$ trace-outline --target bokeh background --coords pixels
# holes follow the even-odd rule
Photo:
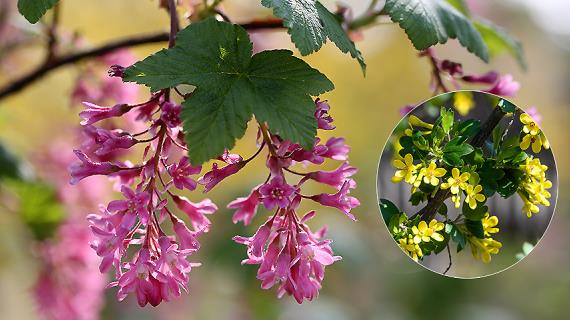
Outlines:
[[[376,172],[381,149],[400,116],[400,107],[422,101],[429,97],[430,66],[426,59],[420,59],[401,29],[393,24],[382,24],[367,30],[358,44],[368,63],[368,74],[364,79],[357,64],[340,53],[330,44],[306,60],[332,79],[338,89],[323,97],[329,100],[337,127],[335,134],[345,136],[352,149],[351,164],[360,169],[356,177],[360,187],[354,193],[363,203],[354,213],[360,221],[353,223],[337,211],[321,209],[312,226],[329,225],[334,250],[345,259],[329,268],[319,300],[301,305],[288,298],[277,300],[273,291],[260,290],[254,266],[240,266],[245,250],[230,239],[234,234],[253,234],[253,229],[231,224],[231,211],[222,208],[212,219],[214,228],[202,239],[203,247],[198,258],[205,265],[192,271],[189,294],[174,302],[140,309],[132,298],[120,304],[114,300],[114,289],[108,289],[102,319],[417,319],[425,318],[456,319],[565,319],[570,288],[569,218],[567,214],[570,199],[565,191],[570,183],[568,168],[570,161],[567,145],[570,98],[570,43],[569,2],[561,0],[514,0],[502,1],[467,1],[474,12],[503,26],[523,42],[529,67],[524,73],[510,56],[500,56],[487,65],[468,53],[454,41],[436,48],[437,56],[462,62],[466,72],[481,73],[492,69],[511,74],[523,85],[513,101],[521,107],[536,106],[543,117],[542,126],[549,138],[558,163],[560,196],[551,226],[539,245],[523,262],[505,272],[481,280],[460,280],[443,277],[420,267],[403,255],[384,227],[377,205]],[[69,94],[78,70],[71,67],[58,70],[23,92],[0,102],[0,140],[23,159],[30,159],[32,154],[66,131],[61,129],[78,124],[77,109],[70,108]],[[167,15],[156,9],[156,0],[99,1],[62,1],[62,26],[71,33],[77,31],[92,45],[127,36],[164,30],[168,25]],[[19,217],[1,208],[0,215],[0,319],[37,319],[37,313],[30,289],[36,279],[39,266],[31,250],[31,236]],[[266,177],[262,162],[257,162],[209,194],[221,208]],[[39,46],[31,45],[12,54],[0,75],[0,82],[4,83],[33,67],[42,55]],[[238,22],[269,15],[256,1],[227,0],[226,12]],[[256,42],[264,48],[293,47],[284,32],[268,32],[256,35]],[[255,132],[250,130],[235,149],[246,154],[252,153]],[[368,0],[354,0],[349,2],[357,14],[366,8]],[[134,52],[142,58],[161,46],[138,47]],[[15,23],[28,27],[24,20],[14,17]],[[328,5],[334,5],[334,1],[323,1]]]
[[[498,255],[492,255],[492,260],[486,264],[472,256],[469,244],[463,251],[457,253],[455,243],[450,242],[451,265],[447,250],[426,256],[418,263],[432,271],[442,273],[447,270],[446,276],[461,278],[477,278],[491,275],[509,268],[527,256],[545,233],[553,216],[557,195],[557,181],[556,166],[552,149],[543,149],[537,154],[533,153],[530,148],[525,151],[533,157],[540,159],[541,163],[548,166],[546,178],[552,182],[551,195],[551,205],[547,207],[540,205],[540,212],[529,218],[520,211],[524,203],[517,194],[505,199],[496,194],[486,200],[490,215],[498,217],[500,231],[491,237],[503,244]],[[411,187],[408,183],[393,183],[391,179],[397,170],[393,165],[393,160],[402,156],[395,157],[398,141],[404,134],[404,130],[409,128],[408,118],[413,115],[428,123],[434,123],[439,116],[442,107],[452,110],[456,119],[461,120],[475,119],[484,123],[489,117],[499,100],[498,96],[484,92],[463,90],[457,92],[441,94],[423,102],[402,118],[388,139],[382,151],[378,169],[377,191],[379,199],[387,199],[392,202],[409,217],[413,215],[425,206],[425,202],[415,206],[410,203]],[[497,124],[502,128],[509,128],[503,141],[519,137],[523,126],[519,118],[524,111],[518,107],[513,116],[506,116]],[[448,209],[448,218],[453,221],[461,212],[461,208],[455,208],[452,202],[449,198],[445,203]],[[466,99],[470,102],[471,109],[464,109],[455,106]],[[438,215],[436,219],[443,221],[442,216]]]

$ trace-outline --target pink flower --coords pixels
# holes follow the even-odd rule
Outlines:
[[[181,190],[185,188],[192,191],[196,188],[197,184],[194,180],[189,177],[191,175],[198,174],[201,170],[201,166],[192,166],[189,161],[188,157],[182,157],[178,164],[173,164],[168,167],[168,172],[173,179],[173,183],[175,187]]]
[[[188,274],[192,268],[200,264],[190,263],[185,258],[195,250],[179,250],[177,244],[171,241],[169,237],[164,236],[159,239],[160,252],[160,256],[156,263],[156,271],[154,275],[162,284],[162,295],[165,300],[170,300],[170,296],[179,297],[181,294],[181,288],[187,291],[187,284],[189,280]]]
[[[276,206],[282,208],[286,208],[289,204],[291,195],[293,195],[296,189],[285,182],[282,176],[275,176],[269,183],[262,185],[259,189],[259,194],[261,195],[261,199],[264,205],[268,209],[272,209]]]
[[[310,150],[304,150],[301,146],[296,144],[290,147],[294,150],[291,154],[291,159],[298,162],[310,162],[314,164],[322,164],[324,161],[323,153],[326,153],[328,147],[321,145],[319,145],[320,139],[316,138],[313,148]]]
[[[246,161],[242,161],[230,164],[218,170],[218,166],[215,162],[212,166],[212,170],[208,172],[202,177],[198,181],[198,183],[204,185],[204,192],[208,192],[219,183],[226,178],[236,173],[240,170],[246,165]]]
[[[169,128],[173,128],[178,127],[181,123],[180,115],[181,109],[181,105],[176,104],[171,102],[166,102],[162,105],[161,112],[161,119]]]
[[[356,221],[356,218],[350,213],[351,209],[358,207],[361,203],[357,199],[353,197],[348,195],[350,186],[350,182],[345,181],[340,190],[335,194],[327,194],[325,193],[317,195],[311,197],[311,199],[325,206],[333,207],[338,209],[345,213],[351,220]]]
[[[323,157],[330,158],[334,160],[345,161],[348,159],[348,154],[350,151],[350,147],[344,143],[346,139],[338,137],[332,137],[328,139],[325,145],[327,150],[320,155]]]
[[[130,135],[130,134],[119,129],[113,130],[108,130],[95,127],[91,125],[86,125],[84,128],[84,132],[88,139],[89,140],[84,140],[83,148],[91,150],[98,156],[104,156],[118,149],[128,149],[135,145],[138,141]]]
[[[499,74],[495,71],[491,71],[481,75],[466,75],[462,77],[462,80],[466,82],[484,84],[492,84],[496,83],[499,78]]]
[[[317,120],[318,128],[324,130],[332,130],[336,127],[330,124],[334,121],[333,119],[328,113],[329,109],[330,111],[330,106],[329,106],[327,101],[322,101],[318,98],[315,102],[316,106],[315,117]]]
[[[181,245],[181,249],[187,249],[196,251],[200,249],[200,244],[197,239],[197,236],[203,231],[194,232],[190,231],[186,225],[182,220],[172,216],[171,220],[173,224],[173,228],[179,240]]]
[[[340,190],[345,182],[348,181],[350,188],[354,188],[356,184],[354,180],[348,178],[355,174],[358,170],[356,168],[351,166],[346,162],[343,162],[336,170],[330,171],[319,171],[313,172],[308,174],[307,177],[321,183],[327,184],[332,186]]]
[[[400,109],[400,116],[404,117],[406,115],[414,109],[416,107],[413,105],[406,105]]]
[[[75,155],[79,158],[80,162],[73,163],[69,166],[69,170],[71,177],[70,183],[73,185],[77,183],[81,180],[87,177],[95,175],[109,175],[117,172],[121,170],[122,168],[109,162],[95,162],[88,158],[82,151],[78,150],[74,150]]]
[[[103,107],[87,102],[82,103],[87,107],[84,111],[80,112],[79,116],[84,120],[80,122],[83,125],[89,125],[108,118],[121,116],[132,109],[132,106],[125,104],[117,104],[112,107]]]
[[[240,197],[233,201],[228,204],[227,208],[233,209],[237,209],[234,214],[232,218],[233,224],[243,220],[244,225],[249,225],[256,214],[261,195],[260,194],[257,187],[252,190],[248,197]]]
[[[134,292],[136,295],[138,304],[142,307],[149,303],[153,306],[157,306],[163,299],[161,284],[153,275],[156,270],[156,263],[151,260],[150,253],[148,248],[142,248],[139,252],[134,263],[128,263],[128,270],[119,277],[117,285],[119,286],[117,297],[119,301],[124,300],[129,293]]]
[[[520,84],[518,82],[514,81],[512,75],[507,74],[499,77],[496,83],[491,88],[485,91],[490,93],[502,96],[513,96],[517,93],[520,88]]]
[[[143,191],[139,191],[135,192],[128,187],[123,186],[121,190],[126,199],[124,200],[114,200],[109,203],[106,209],[111,212],[119,212],[124,215],[122,224],[126,229],[130,229],[133,226],[137,216],[141,219],[142,223],[146,225],[150,216],[149,210],[150,196],[149,192]]]
[[[173,195],[172,198],[179,209],[188,215],[195,231],[200,231],[207,232],[211,223],[206,215],[212,214],[218,210],[217,206],[209,199],[205,199],[198,203],[194,203],[189,200],[185,197]]]

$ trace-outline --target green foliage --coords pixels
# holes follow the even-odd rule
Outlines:
[[[459,136],[465,137],[465,139],[471,138],[480,131],[481,124],[479,120],[473,119],[469,119],[457,123],[457,132]]]
[[[485,19],[478,18],[473,22],[477,30],[478,30],[487,46],[491,58],[503,53],[506,52],[514,57],[523,69],[527,68],[526,60],[524,54],[521,43],[516,39],[510,35],[502,28]]]
[[[443,0],[387,0],[384,9],[394,22],[397,22],[406,33],[416,49],[420,50],[424,50],[434,45],[446,43],[450,38],[454,39],[458,39],[461,44],[484,61],[488,61],[489,56],[487,47],[481,36],[469,18],[449,3]]]
[[[37,23],[40,19],[48,10],[52,8],[57,4],[58,0],[18,0],[18,10],[29,22],[33,24]]]
[[[450,239],[457,244],[457,252],[459,252],[465,248],[466,244],[467,241],[465,236],[461,231],[456,225],[452,223],[448,223],[445,228],[445,232],[449,235]]]
[[[12,181],[7,185],[17,196],[19,200],[19,213],[23,221],[29,228],[34,236],[38,240],[44,240],[52,237],[59,225],[65,217],[64,211],[60,204],[54,191],[51,187],[40,182],[26,182]]]
[[[379,204],[384,222],[388,225],[393,216],[397,215],[401,212],[397,207],[397,206],[390,201],[386,199],[380,199],[380,204]]]
[[[501,108],[502,111],[506,113],[513,113],[515,112],[517,108],[514,104],[507,100],[501,99],[497,104],[499,108]]]
[[[462,143],[462,137],[456,137],[450,141],[446,144],[443,150],[443,161],[450,166],[455,167],[463,165],[463,161],[462,157],[469,154],[475,150],[470,144]]]
[[[23,176],[21,165],[19,159],[14,155],[2,144],[0,144],[0,181],[4,179],[21,179]]]
[[[198,88],[183,103],[182,117],[189,156],[193,164],[201,164],[221,154],[225,148],[231,149],[238,138],[242,137],[253,114],[259,122],[267,122],[271,130],[285,139],[297,142],[307,149],[312,147],[316,133],[315,106],[311,97],[331,90],[335,87],[324,75],[293,55],[289,50],[264,51],[252,56],[252,45],[247,33],[242,27],[210,18],[204,21],[192,24],[178,33],[175,47],[161,50],[126,69],[122,80],[147,85],[154,91],[184,84],[193,85]]]
[[[462,213],[465,217],[466,218],[472,220],[479,220],[483,219],[484,215],[489,211],[488,207],[485,205],[478,205],[475,209],[471,209],[467,203],[463,203],[462,208]]]
[[[481,220],[474,220],[466,219],[465,221],[465,225],[468,231],[474,236],[478,238],[482,239],[486,236],[484,234],[484,229]]]
[[[518,169],[504,169],[505,174],[502,179],[498,180],[497,183],[498,187],[497,188],[497,192],[502,198],[507,198],[513,195],[519,188],[520,182],[524,175],[522,171]]]
[[[330,39],[343,53],[348,53],[359,62],[363,72],[366,70],[366,65],[362,56],[348,36],[341,24],[341,18],[331,12],[317,0],[262,0],[262,4],[266,7],[273,8],[274,15],[284,20],[284,24],[288,29],[291,39],[302,55],[307,55],[317,51]]]
[[[441,118],[441,126],[445,134],[449,134],[450,131],[453,126],[454,122],[454,113],[451,109],[447,109],[442,107],[441,110],[440,114]]]

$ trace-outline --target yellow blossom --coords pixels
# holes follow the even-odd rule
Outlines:
[[[534,136],[538,134],[540,132],[540,128],[539,127],[533,119],[528,114],[524,113],[520,115],[520,121],[522,122],[523,126],[523,132]]]
[[[464,116],[468,114],[473,108],[475,105],[472,94],[469,92],[465,92],[461,91],[463,92],[456,92],[454,95],[454,101],[453,105],[460,115]]]
[[[413,156],[410,154],[406,154],[403,159],[395,159],[392,165],[398,169],[395,174],[392,178],[392,182],[397,183],[403,180],[408,183],[412,184],[416,179],[417,171],[421,166],[421,164],[415,165],[413,163]]]
[[[539,208],[538,206],[527,199],[524,203],[522,208],[522,212],[527,215],[528,218],[532,217],[532,215],[539,212]]]
[[[442,183],[441,188],[444,189],[450,189],[451,193],[454,194],[458,194],[460,189],[466,190],[465,189],[468,181],[470,177],[470,173],[464,173],[460,174],[460,170],[457,168],[453,168],[452,171],[452,177],[449,177],[447,183]]]
[[[474,188],[473,185],[467,185],[466,190],[465,188],[466,194],[466,196],[465,200],[469,205],[470,209],[475,209],[477,206],[477,202],[482,202],[486,199],[484,195],[479,193],[483,190],[482,185],[476,185]]]
[[[426,184],[430,184],[434,186],[436,186],[440,183],[438,178],[442,177],[446,174],[446,170],[443,168],[437,168],[436,162],[432,161],[431,161],[427,168],[422,168],[419,174],[423,176],[423,180]]]
[[[418,244],[415,243],[412,235],[410,234],[409,234],[407,239],[403,238],[399,240],[399,245],[407,254],[411,256],[413,260],[417,262],[419,258],[421,258],[423,255],[422,251]]]
[[[491,238],[480,239],[474,236],[469,236],[468,241],[470,245],[472,253],[474,258],[480,259],[485,263],[489,263],[491,260],[491,254],[498,254],[499,250],[502,246],[501,242],[495,240]]]
[[[534,153],[539,153],[544,146],[544,149],[549,149],[550,145],[548,141],[542,132],[541,132],[537,135],[533,135],[529,133],[529,134],[524,135],[520,143],[520,147],[523,151],[524,150],[528,149],[530,145],[531,146]]]
[[[410,115],[408,119],[410,125],[416,127],[420,127],[431,130],[432,128],[433,130],[433,124],[430,124],[423,121],[414,115]]]
[[[484,235],[489,237],[491,234],[499,232],[499,228],[497,227],[496,227],[498,223],[498,219],[496,216],[492,216],[491,217],[489,213],[486,213],[482,219],[482,223],[484,231]]]
[[[444,228],[444,224],[434,219],[430,221],[429,225],[424,221],[420,221],[417,226],[412,226],[413,239],[414,243],[418,244],[422,242],[430,242],[432,239],[440,242],[444,240],[444,237],[436,231],[440,231]]]
[[[525,164],[520,165],[520,168],[529,176],[533,177],[537,179],[542,179],[545,175],[546,170],[547,172],[548,166],[541,164],[541,163],[539,158],[530,159],[532,158],[527,158],[525,162]]]
[[[456,208],[459,208],[461,204],[461,198],[460,194],[456,194],[458,195],[452,195],[451,200],[454,204],[455,209]]]

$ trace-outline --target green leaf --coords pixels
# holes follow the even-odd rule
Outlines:
[[[2,144],[0,144],[0,181],[5,178],[14,179],[20,179],[24,176],[21,164],[18,158],[14,155]]]
[[[164,49],[136,63],[125,70],[123,81],[147,85],[154,91],[184,84],[196,86],[196,90],[184,101],[181,117],[183,121],[185,137],[189,149],[188,153],[193,164],[200,164],[221,154],[226,148],[231,150],[237,139],[243,136],[248,122],[253,114],[259,122],[268,122],[270,130],[285,139],[299,143],[306,149],[312,148],[316,133],[315,106],[311,97],[331,90],[335,87],[326,77],[287,50],[264,51],[252,56],[252,44],[246,31],[240,26],[210,19],[194,23],[178,33],[175,47]]]
[[[471,119],[463,121],[462,121],[458,124],[457,129],[458,134],[467,138],[474,136],[474,135],[480,131],[480,128],[481,124],[479,120]]]
[[[30,229],[37,240],[44,240],[53,236],[58,227],[65,217],[65,213],[62,207],[58,201],[57,196],[53,189],[49,186],[40,182],[31,182],[11,181],[8,186],[19,197],[19,213],[24,222]]]
[[[392,217],[399,214],[401,212],[400,211],[395,204],[394,204],[390,201],[386,199],[380,199],[380,204],[379,204],[381,211],[382,216],[386,225],[388,225]]]
[[[441,114],[441,124],[445,134],[449,133],[453,125],[454,121],[454,113],[451,109],[446,109],[442,107],[440,114]]]
[[[468,231],[474,236],[478,238],[484,238],[484,229],[481,220],[474,220],[466,219],[465,221],[465,225]]]
[[[505,174],[503,178],[497,181],[497,192],[502,197],[506,199],[515,193],[519,188],[520,182],[524,174],[521,170],[515,169],[504,169]]]
[[[284,24],[287,28],[293,42],[302,55],[307,55],[317,51],[330,39],[343,53],[348,53],[359,62],[364,74],[367,67],[362,56],[348,36],[341,24],[340,17],[332,13],[318,1],[314,0],[262,0],[262,4],[266,7],[273,8],[274,15],[284,20]]]
[[[468,7],[464,1],[465,0],[446,0],[447,2],[467,17],[471,16],[470,15],[470,12]]]
[[[489,210],[487,206],[479,204],[475,209],[471,209],[468,204],[464,202],[462,206],[462,213],[467,219],[474,220],[481,220],[484,216]]]
[[[513,113],[515,112],[517,108],[514,104],[507,100],[502,99],[498,102],[498,106],[503,112],[508,113]]]
[[[40,19],[48,10],[52,8],[57,4],[58,0],[18,0],[18,10],[29,22],[33,24],[37,23]]]
[[[447,143],[442,151],[444,152],[443,157],[444,162],[451,166],[455,166],[462,165],[463,163],[462,157],[469,154],[475,150],[471,145],[466,143],[462,143],[462,137],[456,137]]]
[[[394,22],[397,22],[406,33],[417,50],[424,50],[434,45],[446,43],[450,38],[457,39],[469,51],[473,53],[487,63],[489,56],[485,42],[471,21],[463,14],[453,6],[444,0],[387,0],[384,9]]]
[[[447,223],[449,224],[446,224],[445,229],[446,234],[449,234],[451,240],[457,244],[457,252],[459,252],[465,247],[466,243],[466,237],[456,225],[451,223]]]
[[[473,22],[477,30],[478,30],[487,46],[491,58],[503,53],[506,52],[514,57],[522,68],[526,70],[527,66],[526,61],[521,43],[518,40],[511,36],[502,28],[485,19],[478,18]]]

